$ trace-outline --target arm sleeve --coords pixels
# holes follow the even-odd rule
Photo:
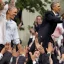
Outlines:
[[[18,57],[13,57],[13,60],[11,64],[16,64],[16,58]]]
[[[60,17],[53,16],[52,14],[48,14],[46,17],[47,21],[51,22],[51,23],[55,22],[56,23],[62,23],[63,22],[60,18]]]
[[[15,27],[13,35],[13,43],[15,44],[19,44],[20,42],[18,31],[17,26],[16,24]]]
[[[18,64],[24,64],[24,63],[26,59],[24,56],[20,56],[18,60]]]
[[[0,53],[0,61],[3,57],[3,54]]]
[[[4,13],[6,13],[8,9],[8,5],[7,3],[4,7]]]

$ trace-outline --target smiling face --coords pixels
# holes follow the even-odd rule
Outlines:
[[[61,9],[60,4],[61,3],[55,3],[53,6],[53,10],[57,13],[59,13]]]
[[[8,12],[10,19],[14,19],[17,14],[17,8],[13,7],[15,8],[13,8],[9,10],[8,11]]]
[[[34,54],[36,57],[37,59],[40,55],[40,52],[39,51],[35,51]]]
[[[38,24],[42,24],[42,17],[41,16],[38,16],[37,15],[36,20]]]

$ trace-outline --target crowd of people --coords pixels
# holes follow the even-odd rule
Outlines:
[[[18,17],[16,16],[18,13],[18,11],[16,7],[15,6],[15,0],[11,0],[9,4],[5,3],[1,0],[0,1],[0,64],[64,64],[64,13],[61,15],[59,14],[60,10],[60,3],[58,2],[52,2],[51,7],[51,11],[47,11],[44,16],[45,17],[43,17],[39,15],[36,18],[34,22],[34,26],[32,28],[31,26],[29,30],[30,34],[30,37],[27,45],[26,46],[22,46],[22,42],[19,38],[17,27],[17,25],[15,21],[14,20],[15,17]]]

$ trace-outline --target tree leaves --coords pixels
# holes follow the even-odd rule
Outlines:
[[[20,8],[22,11],[23,9],[29,10],[29,12],[33,12],[34,14],[35,10],[41,14],[41,15],[44,15],[45,12],[46,10],[45,8],[47,5],[46,4],[51,3],[49,0],[44,0],[44,2],[42,2],[42,0],[17,0],[16,4],[17,8]],[[45,3],[44,3],[45,2]]]

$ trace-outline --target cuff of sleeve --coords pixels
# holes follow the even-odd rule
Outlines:
[[[36,64],[36,61],[33,61],[33,64]]]
[[[0,61],[3,57],[3,54],[1,52],[0,55]]]
[[[14,40],[13,43],[17,45],[18,44],[20,43],[20,40],[18,39]]]
[[[25,54],[24,54],[19,55],[25,57]]]

